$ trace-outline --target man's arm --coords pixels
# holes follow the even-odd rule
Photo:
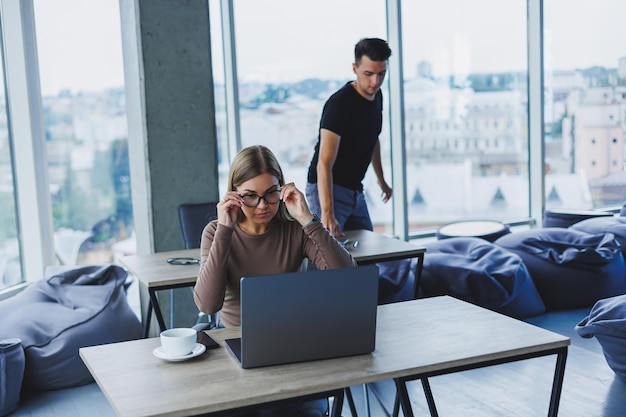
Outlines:
[[[320,142],[318,163],[316,168],[317,172],[317,182],[321,213],[321,221],[324,226],[332,235],[344,236],[337,221],[334,215],[334,202],[332,188],[333,181],[332,170],[334,164],[339,150],[340,136],[329,130],[321,128],[320,133]]]
[[[371,162],[375,173],[377,177],[378,183],[382,191],[381,195],[384,203],[385,203],[391,198],[392,194],[392,190],[386,182],[384,178],[384,173],[383,173],[381,157],[380,144],[380,140],[377,140],[376,144],[373,151]]]

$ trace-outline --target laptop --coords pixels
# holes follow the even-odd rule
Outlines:
[[[229,339],[225,341],[243,368],[249,368],[370,353],[375,350],[376,320],[378,293],[378,268],[374,265],[369,266],[301,272],[241,278],[241,338]]]

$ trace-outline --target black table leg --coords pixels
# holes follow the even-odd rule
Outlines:
[[[403,379],[393,379],[396,385],[397,391],[394,403],[394,408],[392,414],[393,417],[397,417],[399,414],[399,408],[402,407],[403,412],[405,417],[412,417],[413,413],[409,398],[408,392],[406,386],[406,381]],[[428,379],[429,378],[420,378],[430,413],[431,417],[438,417],[438,414]]]
[[[342,393],[334,396],[333,404],[330,416],[333,417],[341,417],[341,415],[343,407],[343,401],[344,393],[342,389]]]
[[[156,290],[154,289],[149,289],[149,294],[151,303],[154,310],[155,315],[161,332],[167,329],[156,295]]]
[[[152,302],[153,301],[149,300],[147,309],[145,325],[144,326],[144,333],[143,337],[148,339],[149,334],[152,312]]]
[[[404,415],[406,417],[414,417],[405,381],[398,379],[394,379],[395,385],[396,383],[397,396]]]
[[[419,295],[419,291],[420,287],[424,261],[424,253],[420,253],[416,258],[417,258],[417,268],[416,268],[414,284],[413,291],[413,300],[417,299]]]
[[[348,402],[349,407],[351,413],[353,417],[358,417],[354,400],[351,392],[351,388],[347,386],[344,390],[345,396]]]
[[[429,382],[427,378],[421,378],[421,381],[427,402],[431,417],[438,417],[438,413],[436,407]]]
[[[549,417],[556,417],[558,414],[558,410],[564,377],[565,368],[566,364],[567,352],[567,347],[564,347],[557,355],[557,359],[555,369],[555,373],[554,377],[549,409],[548,414]]]

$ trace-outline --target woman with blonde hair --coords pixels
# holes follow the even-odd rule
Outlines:
[[[240,278],[298,271],[306,257],[318,269],[327,269],[357,266],[351,256],[337,240],[327,232],[317,217],[312,214],[303,193],[292,183],[285,183],[283,173],[275,156],[267,147],[259,145],[242,149],[232,161],[228,182],[228,190],[217,205],[218,218],[204,228],[201,243],[201,265],[194,293],[194,299],[200,311],[209,314],[220,312],[220,324],[225,327],[240,325]]]

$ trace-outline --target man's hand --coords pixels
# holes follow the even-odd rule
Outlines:
[[[382,183],[379,184],[382,191],[381,196],[382,199],[384,203],[388,202],[392,196],[392,189],[383,179]]]
[[[332,235],[336,237],[342,237],[345,235],[342,231],[339,223],[336,219],[333,214],[326,214],[322,213],[321,221],[323,225],[328,231]]]

